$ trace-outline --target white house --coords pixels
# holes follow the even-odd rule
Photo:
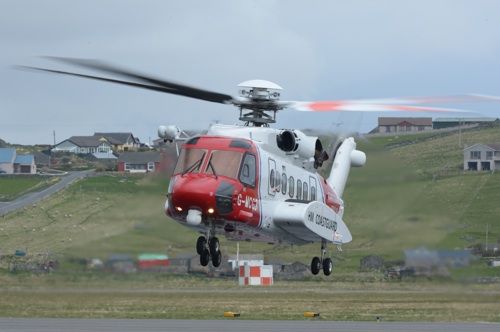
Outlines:
[[[108,154],[112,153],[112,148],[108,141],[95,136],[75,136],[63,141],[55,146],[50,152],[63,152],[75,154],[107,153]]]
[[[476,170],[474,171],[485,170],[490,171],[500,170],[500,143],[492,144],[488,144],[478,143],[464,149],[464,170]]]

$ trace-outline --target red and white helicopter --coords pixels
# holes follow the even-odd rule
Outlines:
[[[184,141],[169,184],[165,212],[180,224],[203,234],[196,243],[201,265],[207,266],[211,260],[213,267],[218,267],[221,263],[222,256],[217,235],[223,235],[230,239],[299,245],[321,242],[320,256],[312,258],[311,271],[315,276],[322,270],[325,275],[330,275],[333,267],[332,260],[325,256],[327,244],[334,244],[340,251],[342,245],[352,241],[352,235],[343,219],[344,209],[343,194],[351,167],[362,167],[366,161],[366,154],[356,149],[356,143],[353,137],[348,137],[338,142],[332,151],[333,163],[329,176],[324,179],[317,171],[329,157],[318,138],[309,136],[296,129],[275,129],[270,127],[276,120],[276,113],[286,108],[311,112],[334,111],[376,111],[459,112],[461,110],[418,106],[414,104],[446,102],[488,100],[486,96],[470,95],[455,97],[382,99],[366,100],[344,100],[316,102],[279,101],[281,87],[271,82],[263,80],[250,80],[238,85],[243,88],[237,97],[188,86],[147,76],[91,60],[60,58],[51,59],[121,77],[116,79],[42,68],[26,67],[32,69],[99,80],[224,104],[231,104],[239,108],[242,125],[211,125],[206,134],[189,137],[176,126],[159,126],[158,135],[166,141]]]

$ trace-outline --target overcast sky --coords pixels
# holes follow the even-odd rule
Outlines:
[[[444,0],[254,1],[197,1],[53,0],[0,0],[0,138],[10,143],[27,144],[49,144],[58,143],[74,135],[91,135],[95,132],[131,132],[143,142],[155,139],[158,125],[176,124],[183,129],[206,129],[210,123],[237,123],[239,113],[235,107],[201,101],[97,81],[11,69],[15,64],[93,73],[43,59],[39,55],[98,59],[147,74],[233,95],[237,94],[237,83],[251,79],[267,79],[283,87],[281,99],[303,101],[410,96],[430,96],[469,93],[500,95],[500,0]],[[377,126],[377,116],[402,116],[406,114],[383,113],[379,114],[341,113],[316,114],[285,110],[278,114],[277,128],[285,128],[368,131]],[[439,105],[479,111],[471,116],[499,117],[500,103],[468,103],[459,105]],[[434,114],[416,113],[409,116],[444,116]]]

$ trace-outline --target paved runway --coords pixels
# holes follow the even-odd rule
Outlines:
[[[200,331],[209,332],[237,331],[242,332],[268,331],[285,332],[305,331],[309,332],[342,331],[356,332],[360,331],[381,332],[395,331],[399,332],[412,331],[454,332],[471,331],[500,331],[500,323],[441,323],[407,322],[349,322],[319,321],[315,319],[310,321],[264,321],[235,319],[227,320],[163,320],[137,319],[133,320],[121,319],[80,319],[32,318],[0,318],[0,332],[61,332],[71,331],[75,332],[94,331],[119,332],[144,331],[153,332],[157,331],[180,332],[196,332]]]

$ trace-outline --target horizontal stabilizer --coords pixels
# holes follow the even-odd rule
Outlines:
[[[352,239],[352,235],[343,221],[340,215],[335,213],[332,209],[322,202],[314,201],[310,202],[295,200],[287,200],[287,201],[279,203],[274,213],[273,220],[275,224],[287,232],[292,234],[296,237],[308,242],[316,242],[322,239],[338,244],[349,243]]]

